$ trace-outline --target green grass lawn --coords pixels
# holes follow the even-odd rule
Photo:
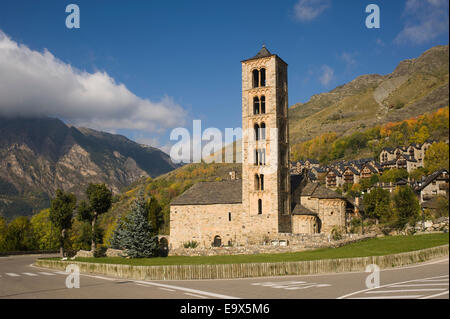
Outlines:
[[[375,238],[351,244],[337,248],[331,248],[319,249],[293,253],[246,255],[212,256],[195,256],[191,257],[179,256],[160,257],[154,258],[129,259],[118,257],[92,258],[76,258],[76,261],[100,263],[121,264],[153,266],[158,265],[175,265],[198,264],[222,264],[245,263],[274,262],[282,262],[312,260],[376,256],[392,254],[417,250],[448,244],[449,242],[449,233],[438,233],[412,236],[398,236]]]

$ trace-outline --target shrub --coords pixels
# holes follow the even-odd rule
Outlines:
[[[333,240],[337,241],[342,239],[343,238],[341,229],[337,227],[334,227],[331,232],[332,238]]]
[[[194,249],[194,248],[198,247],[199,243],[196,241],[193,240],[191,241],[186,242],[183,244],[184,248],[190,248]]]
[[[107,247],[105,246],[97,246],[99,247],[95,247],[97,248],[95,249],[93,254],[95,258],[106,257],[106,255]]]

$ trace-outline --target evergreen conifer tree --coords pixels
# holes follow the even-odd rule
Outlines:
[[[145,200],[142,191],[133,204],[132,210],[125,220],[120,222],[114,232],[111,244],[113,248],[124,249],[129,257],[134,258],[143,258],[155,256],[158,245],[158,240],[154,233],[152,226],[148,219],[148,206]]]

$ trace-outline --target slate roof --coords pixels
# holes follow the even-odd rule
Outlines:
[[[340,198],[344,199],[346,197],[344,197],[338,193],[327,188],[317,183],[313,183],[309,182],[304,187],[301,192],[300,196],[307,196],[315,198],[324,199],[336,199]]]
[[[444,172],[446,172],[448,175],[448,171],[445,169],[441,169],[437,171],[428,176],[422,181],[421,182],[420,186],[417,189],[417,191],[421,191],[422,190],[434,180]]]
[[[307,159],[305,162],[307,161],[311,163],[312,164],[319,164],[321,163],[317,160],[313,159]]]
[[[309,209],[304,206],[300,204],[296,204],[292,212],[293,215],[306,215],[317,216],[317,213],[315,213]]]
[[[386,151],[392,154],[394,153],[395,149],[391,147],[386,147],[381,151]]]
[[[224,204],[237,204],[242,203],[242,179],[237,180],[218,181],[210,182],[201,182],[197,183],[187,190],[182,194],[174,199],[171,203],[172,206],[190,205],[201,205]]]
[[[365,167],[366,167],[373,173],[377,173],[377,170],[370,164],[365,164],[364,168]]]
[[[350,166],[348,166],[347,169],[351,171],[354,175],[360,175],[360,171],[359,173],[354,167]]]
[[[337,169],[333,168],[332,167],[329,171],[329,172],[333,172],[336,176],[341,177],[342,177],[342,175]]]
[[[266,47],[264,44],[263,46],[259,52],[253,57],[248,59],[243,60],[242,62],[248,61],[251,60],[258,59],[266,57],[275,56],[280,60],[286,64],[287,64],[286,62],[281,59],[281,58],[276,55],[271,53]]]
[[[317,177],[314,175],[315,174],[310,171],[308,171],[308,178],[311,180],[317,180]]]

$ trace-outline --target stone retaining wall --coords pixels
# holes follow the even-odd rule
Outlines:
[[[212,265],[179,265],[157,266],[138,266],[80,262],[38,259],[35,264],[36,266],[63,270],[70,264],[75,264],[79,266],[82,273],[93,273],[134,280],[181,280],[204,279],[223,279],[257,277],[296,275],[364,271],[367,265],[376,264],[382,269],[403,266],[449,255],[449,244],[411,252],[383,256],[365,257],[342,259],[334,259],[310,261],[267,263],[228,264]]]
[[[343,240],[333,241],[330,235],[322,234],[307,235],[279,234],[278,236],[278,240],[288,242],[288,246],[282,246],[282,243],[268,243],[265,245],[258,245],[222,247],[215,247],[205,248],[201,247],[197,248],[185,248],[171,249],[169,252],[169,256],[204,256],[227,255],[260,254],[269,254],[295,252],[306,251],[304,250],[321,248],[340,247],[355,242],[364,240],[376,237],[376,234],[358,235],[343,235]]]

